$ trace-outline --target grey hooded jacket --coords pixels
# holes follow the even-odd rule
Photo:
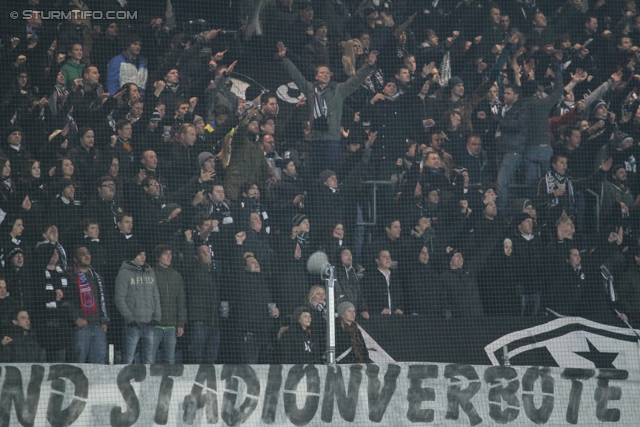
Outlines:
[[[129,261],[125,261],[121,266],[116,280],[115,293],[115,303],[126,324],[136,321],[140,323],[148,323],[153,320],[160,322],[162,317],[159,293],[157,287],[155,274],[152,268],[146,264],[140,267]]]

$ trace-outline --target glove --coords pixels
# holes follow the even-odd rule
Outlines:
[[[132,321],[127,324],[128,327],[138,327],[141,325],[136,321]]]
[[[159,323],[157,320],[153,320],[149,322],[149,325],[154,327],[160,324]]]

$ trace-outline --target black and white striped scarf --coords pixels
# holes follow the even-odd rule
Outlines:
[[[565,194],[569,199],[573,206],[574,196],[574,192],[571,179],[568,178],[564,175],[558,173],[552,169],[545,174],[545,179],[547,194],[552,194],[556,189],[562,188],[565,190]],[[548,202],[549,206],[554,207],[559,206],[559,200],[557,197]]]
[[[324,97],[324,90],[321,90],[317,87],[315,87],[315,97],[314,114],[314,118],[327,117],[328,111],[328,107],[326,101]]]
[[[65,97],[69,95],[69,93],[64,84],[56,84],[55,87],[56,93],[57,91],[58,98],[63,97]]]

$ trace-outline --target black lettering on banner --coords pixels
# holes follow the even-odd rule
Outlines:
[[[345,420],[351,422],[355,419],[360,387],[362,379],[362,365],[355,364],[350,366],[350,375],[347,394],[345,390],[341,366],[337,366],[335,371],[331,368],[327,368],[325,381],[325,385],[321,415],[321,420],[325,422],[332,422],[334,403],[334,397],[337,397],[337,405],[340,416]]]
[[[422,387],[422,381],[426,379],[437,379],[438,375],[438,365],[413,365],[409,367],[407,377],[410,381],[407,397],[408,404],[407,417],[410,422],[433,422],[434,418],[434,409],[421,409],[422,402],[427,401],[435,401],[435,389],[427,387]]]
[[[262,421],[267,424],[271,424],[275,422],[275,419],[279,396],[279,392],[282,385],[282,365],[270,365],[268,373],[267,385],[265,389],[265,394],[262,415]]]
[[[49,399],[47,411],[47,419],[53,427],[69,426],[75,422],[85,409],[89,390],[89,383],[88,379],[81,368],[76,366],[65,364],[56,364],[50,366],[47,380],[51,382],[51,386],[52,392]],[[73,383],[74,387],[74,395],[70,404],[62,411],[62,405],[65,397],[66,387],[66,383],[65,378]]]
[[[477,412],[471,400],[476,393],[481,389],[481,385],[479,377],[474,367],[470,365],[449,364],[445,368],[444,377],[450,380],[451,384],[448,388],[447,393],[447,412],[445,418],[455,420],[459,419],[459,406],[466,413],[469,418],[471,427],[480,424],[483,420]],[[462,382],[457,377],[463,377],[469,381],[469,386],[462,390],[461,387]]]
[[[303,365],[295,365],[289,371],[285,381],[283,398],[285,413],[288,419],[296,426],[303,426],[310,422],[315,416],[318,409],[320,398],[320,377],[317,368],[313,365],[308,365],[304,368]],[[297,401],[298,386],[303,377],[306,376],[307,394],[303,408],[298,408]]]
[[[516,369],[509,367],[497,366],[487,368],[484,373],[484,380],[490,387],[488,395],[489,401],[489,414],[492,419],[498,423],[505,424],[514,420],[518,417],[520,410],[520,404],[516,394],[519,388],[519,382]],[[507,403],[507,408],[502,411],[502,399]],[[504,381],[508,382],[505,387]]]
[[[608,369],[600,369],[597,377],[597,387],[594,393],[594,399],[596,402],[596,416],[599,421],[604,422],[619,422],[621,415],[620,409],[615,408],[611,409],[607,409],[608,402],[612,400],[620,400],[622,393],[622,388],[615,386],[609,386],[609,380],[624,380],[628,379],[628,373],[626,370]]]
[[[223,395],[222,412],[222,418],[229,426],[233,426],[244,423],[251,415],[257,406],[260,393],[260,383],[254,369],[248,365],[231,365],[225,364],[222,371],[221,379],[226,381],[225,390]],[[246,385],[246,397],[238,409],[236,403],[238,388],[238,378],[242,379]]]
[[[550,368],[545,368],[529,367],[522,379],[522,396],[523,406],[526,416],[532,421],[537,424],[543,424],[547,423],[554,409],[554,380],[550,373]],[[541,390],[543,394],[542,400],[540,408],[536,408],[534,400],[534,389],[537,378],[541,378]]]
[[[169,411],[171,400],[174,381],[170,376],[174,376],[179,377],[183,375],[184,367],[182,364],[166,365],[151,365],[150,370],[150,376],[162,376],[154,418],[154,423],[161,425],[167,425]]]
[[[595,371],[590,369],[567,368],[561,373],[561,378],[570,380],[572,384],[569,396],[569,401],[566,414],[566,421],[571,424],[577,424],[579,416],[579,411],[583,386],[582,382],[591,378],[595,375]]]
[[[387,371],[384,377],[384,386],[380,387],[380,382],[378,375],[380,369],[378,365],[368,364],[366,370],[366,374],[368,378],[368,391],[367,389],[369,412],[369,420],[375,422],[381,422],[389,403],[395,392],[397,385],[397,379],[401,372],[401,366],[393,364],[388,364]]]
[[[117,377],[117,384],[127,408],[125,413],[120,406],[115,406],[111,409],[110,416],[110,423],[112,427],[128,427],[134,424],[138,420],[140,413],[140,403],[130,382],[133,378],[136,382],[143,382],[146,378],[146,365],[127,365],[119,373]]]
[[[199,365],[195,380],[190,394],[186,396],[183,401],[183,421],[190,426],[194,424],[197,411],[205,407],[206,420],[207,424],[218,424],[218,412],[217,389],[215,365],[203,364]],[[206,387],[206,393],[204,392]]]
[[[21,372],[17,367],[9,366],[5,366],[5,376],[0,397],[0,426],[4,427],[10,424],[12,402],[15,406],[18,422],[23,426],[33,427],[40,396],[40,391],[45,369],[39,365],[31,365],[31,375],[27,389],[27,397],[24,397]]]

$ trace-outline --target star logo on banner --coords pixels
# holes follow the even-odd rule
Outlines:
[[[580,356],[593,362],[596,368],[607,369],[617,369],[613,364],[619,353],[614,353],[602,352],[597,349],[587,338],[586,340],[589,348],[589,352],[573,352]]]

